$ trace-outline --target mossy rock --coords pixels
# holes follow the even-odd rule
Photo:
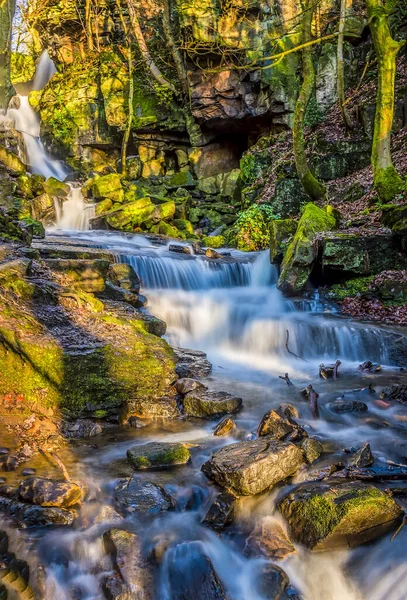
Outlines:
[[[186,464],[190,461],[190,453],[187,447],[180,443],[154,442],[149,443],[133,447],[127,451],[127,457],[132,466],[136,470],[153,469],[169,467]]]
[[[124,204],[117,210],[113,211],[106,216],[106,221],[112,228],[127,231],[132,231],[136,228],[141,226],[145,222],[152,216],[156,208],[149,197],[145,197],[130,203]]]
[[[33,236],[41,238],[45,238],[45,231],[44,227],[42,223],[36,220],[29,217],[24,217],[26,218],[21,219],[21,221],[25,227],[29,228],[31,231]]]
[[[348,548],[353,547],[374,539],[394,529],[403,516],[403,512],[401,508],[390,496],[373,486],[358,482],[305,483],[286,495],[278,504],[278,508],[287,522],[291,539],[314,551],[324,551],[342,547]]]
[[[179,188],[193,188],[196,186],[196,182],[192,175],[189,171],[184,172],[180,172],[173,175],[169,176],[164,179],[164,186],[169,190],[175,190]]]
[[[94,178],[92,186],[92,194],[95,199],[103,199],[107,198],[114,202],[123,203],[125,195],[120,176],[114,173]]]
[[[140,289],[140,279],[139,277],[131,265],[124,263],[114,263],[109,266],[108,279],[115,285],[122,288],[126,289],[135,294],[138,294]]]
[[[363,277],[351,280],[338,284],[333,285],[330,289],[329,296],[338,302],[343,300],[348,297],[354,297],[359,296],[368,297],[372,297],[373,293],[370,287],[373,280],[373,276],[368,277]]]
[[[44,262],[51,271],[62,276],[64,282],[68,287],[86,292],[103,292],[105,288],[105,283],[109,266],[108,260],[98,259],[91,260],[89,259],[46,259]]]
[[[172,222],[173,226],[177,228],[180,231],[187,234],[193,235],[194,233],[194,228],[191,222],[186,219],[174,219]]]
[[[4,146],[0,144],[0,162],[10,171],[14,174],[22,174],[26,172],[26,168],[25,166],[18,156],[9,150]]]
[[[271,201],[271,205],[274,212],[283,218],[287,218],[295,216],[300,212],[301,207],[309,201],[309,197],[304,190],[303,186],[298,178],[289,178],[285,177],[277,180],[275,187],[275,194]]]
[[[292,241],[288,248],[282,263],[281,272],[278,283],[278,288],[286,294],[291,295],[299,294],[304,290],[312,271],[317,254],[317,250],[314,243],[314,239],[317,233],[326,231],[330,231],[336,228],[336,219],[324,210],[319,208],[312,203],[308,203],[298,224],[298,228]]]
[[[275,264],[280,264],[283,259],[289,243],[296,232],[298,226],[298,222],[292,219],[276,219],[271,222],[270,227],[270,261]]]
[[[201,240],[203,245],[207,247],[218,249],[219,248],[225,247],[226,242],[224,236],[220,235],[218,236],[203,236]]]
[[[101,216],[103,215],[112,209],[113,205],[113,203],[111,199],[107,198],[103,200],[102,200],[96,204],[95,209],[95,215],[97,216]]]
[[[44,181],[43,186],[44,192],[50,196],[65,199],[69,195],[70,191],[70,187],[67,183],[62,182],[54,177],[51,177]]]
[[[397,205],[390,204],[382,206],[382,222],[385,226],[390,228],[395,234],[403,236],[407,236],[407,206],[403,205]]]
[[[176,228],[162,221],[156,225],[152,226],[150,230],[152,234],[153,233],[164,235],[164,236],[177,239],[183,239],[187,236]]]
[[[0,368],[3,374],[0,383],[0,395],[23,396],[23,411],[33,407],[44,408],[63,409],[73,416],[94,416],[102,414],[107,417],[121,413],[131,414],[131,410],[127,405],[132,402],[147,402],[153,405],[169,393],[171,384],[176,378],[173,352],[166,342],[148,333],[143,322],[117,313],[112,307],[108,312],[81,312],[81,327],[85,327],[87,333],[80,345],[63,343],[56,337],[53,329],[47,327],[47,321],[41,323],[25,309],[7,301],[3,295],[0,301],[1,314],[5,317],[0,325]],[[66,326],[72,328],[71,334],[77,339],[82,329],[67,321]]]
[[[33,79],[35,74],[35,63],[33,55],[29,54],[25,54],[20,52],[12,52],[11,54],[10,75],[11,81],[13,85],[21,83],[26,83]]]

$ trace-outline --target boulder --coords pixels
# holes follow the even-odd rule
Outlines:
[[[293,444],[265,438],[237,443],[222,448],[213,454],[212,458],[202,465],[202,471],[221,486],[229,488],[239,495],[255,495],[271,488],[279,482],[284,480],[293,475],[303,463],[303,451]]]
[[[180,412],[177,401],[175,397],[169,396],[155,399],[151,398],[132,400],[128,400],[122,415],[122,420],[125,421],[132,417],[136,417],[140,419],[168,419],[180,417]]]
[[[0,145],[0,162],[9,170],[15,175],[19,174],[23,174],[26,172],[26,168],[24,164],[17,155],[13,152],[7,149],[4,145]]]
[[[347,399],[338,399],[328,404],[329,409],[338,414],[349,413],[357,413],[364,412],[368,411],[368,406],[363,402],[355,400]]]
[[[54,177],[49,177],[43,184],[43,188],[45,193],[52,197],[55,197],[65,199],[69,194],[71,189],[69,185],[59,180]]]
[[[166,511],[172,508],[172,504],[170,499],[161,486],[146,481],[138,476],[134,475],[132,477],[119,480],[114,492],[115,499],[119,509],[124,513],[141,512],[154,514]]]
[[[227,436],[232,435],[232,434],[236,429],[236,423],[229,417],[225,417],[219,422],[214,431],[214,436]]]
[[[225,414],[238,412],[242,406],[242,399],[234,396],[225,392],[210,392],[206,390],[198,389],[187,394],[183,400],[183,410],[185,415],[193,417],[208,418],[219,416]]]
[[[227,491],[224,491],[215,497],[206,514],[202,522],[202,523],[218,532],[222,530],[233,521],[237,508],[238,498],[233,494]]]
[[[270,222],[270,259],[272,264],[281,264],[288,246],[297,230],[298,222],[292,219],[277,219]]]
[[[124,263],[114,263],[109,266],[109,268],[107,276],[110,281],[115,285],[123,288],[135,294],[138,294],[140,290],[140,279],[132,266],[128,264]]]
[[[407,236],[407,206],[403,205],[389,204],[382,207],[382,221],[385,226],[390,228],[392,232],[398,235],[403,236]]]
[[[295,430],[295,426],[289,422],[289,420],[278,415],[274,410],[269,410],[263,417],[259,425],[257,432],[258,436],[270,436],[275,439],[281,440],[287,437]]]
[[[44,527],[57,525],[70,526],[78,514],[73,510],[69,509],[68,510],[56,507],[45,507],[31,504],[0,496],[0,512],[11,518],[19,527]]]
[[[115,229],[126,231],[132,231],[142,225],[151,218],[156,208],[149,197],[145,197],[130,203],[123,204],[122,208],[107,213],[105,219],[109,226]]]
[[[127,451],[127,457],[133,468],[137,470],[160,468],[182,465],[190,461],[190,453],[187,447],[180,443],[158,442],[151,442],[149,443],[135,446]]]
[[[74,483],[66,481],[60,481],[49,479],[32,477],[24,481],[19,485],[18,494],[21,500],[27,502],[45,507],[69,508],[77,505],[82,502],[84,493],[83,489],[78,485]]]
[[[277,287],[287,295],[295,295],[300,293],[304,290],[312,271],[317,255],[317,250],[315,246],[314,241],[316,234],[326,231],[330,231],[336,228],[337,221],[333,213],[333,209],[328,205],[322,210],[312,203],[308,203],[305,208],[298,224],[297,230],[293,240],[288,247],[281,266],[281,271]]]
[[[267,556],[270,560],[275,561],[282,560],[291,554],[295,553],[295,548],[287,536],[284,530],[275,518],[269,516],[265,516],[258,522],[247,540],[244,553],[250,556],[263,555]]]
[[[192,542],[184,542],[169,548],[166,553],[164,566],[167,572],[167,576],[170,589],[169,597],[173,600],[227,600],[221,583],[217,576],[209,559],[205,554],[205,549],[203,543],[199,541]]]
[[[302,484],[293,491],[284,496],[278,503],[278,508],[287,522],[291,538],[312,550],[323,551],[341,547],[354,547],[371,540],[392,530],[402,518],[403,512],[399,505],[389,496],[374,486],[359,482],[352,482],[340,483],[335,481],[334,485],[328,482],[315,482]]]
[[[136,294],[122,287],[117,286],[110,281],[106,281],[105,288],[101,294],[100,293],[100,298],[114,301],[119,302],[127,303],[135,308],[140,308],[144,306],[147,302],[142,295]]]
[[[284,594],[289,585],[289,579],[284,570],[277,566],[269,564],[260,565],[260,571],[258,577],[259,585],[258,590],[264,600],[282,600],[286,597],[291,597]]]
[[[7,455],[3,456],[0,456],[0,471],[2,471],[9,472],[14,471],[18,468],[19,464],[19,460],[18,460],[17,456],[11,455]]]
[[[53,272],[63,276],[64,282],[71,288],[93,293],[98,292],[103,292],[105,288],[105,283],[109,266],[108,260],[98,259],[93,260],[87,259],[82,260],[66,259],[46,259],[44,262]]]
[[[122,203],[124,199],[124,190],[122,186],[120,175],[113,173],[102,176],[96,177],[93,181],[91,192],[92,190],[92,195],[95,199],[100,200],[107,198],[114,202]]]
[[[102,433],[103,429],[102,425],[94,420],[88,419],[78,419],[71,422],[63,422],[61,425],[61,430],[65,438],[76,439],[93,437]]]

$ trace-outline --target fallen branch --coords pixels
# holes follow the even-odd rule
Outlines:
[[[62,473],[65,480],[71,483],[71,479],[67,470],[65,466],[59,457],[55,454],[41,448],[39,448],[39,450],[40,454],[54,466],[60,469]]]
[[[396,537],[401,530],[407,523],[407,515],[404,515],[403,519],[400,525],[393,535],[392,536],[390,540],[390,542],[393,542]]]
[[[289,354],[293,355],[296,358],[304,361],[305,362],[309,362],[305,359],[297,355],[289,349],[289,330],[286,330],[286,341],[285,346]]]
[[[338,376],[338,371],[340,364],[341,366],[341,362],[342,361],[338,360],[332,365],[326,365],[326,366],[322,363],[319,367],[319,376],[325,380],[331,378],[336,380]]]
[[[284,380],[287,384],[288,385],[293,385],[290,379],[289,378],[288,373],[285,373],[284,378],[283,376],[279,376],[280,379]]]
[[[305,397],[306,397],[309,403],[312,413],[312,414],[315,419],[319,418],[319,412],[318,401],[319,395],[313,388],[311,384],[310,384],[300,393]]]

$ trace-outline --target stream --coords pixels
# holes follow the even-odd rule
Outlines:
[[[78,186],[72,183],[70,198],[57,213],[56,226],[49,231],[44,244],[105,248],[114,254],[117,261],[131,264],[142,279],[142,292],[148,299],[147,311],[167,322],[166,338],[171,345],[205,351],[214,369],[204,382],[211,390],[225,391],[243,398],[243,410],[236,415],[237,428],[250,440],[265,412],[286,402],[301,407],[299,423],[325,446],[317,468],[347,459],[343,448],[358,448],[368,440],[375,457],[404,463],[407,455],[405,424],[399,417],[403,406],[394,404],[385,411],[376,399],[381,388],[404,378],[388,354],[385,329],[342,319],[330,305],[318,298],[286,300],[276,288],[277,270],[270,264],[268,253],[243,253],[228,249],[231,255],[215,262],[203,257],[170,252],[168,244],[158,244],[146,236],[88,230],[90,208],[85,205]],[[106,554],[101,535],[116,523],[113,494],[118,479],[134,473],[126,459],[127,448],[149,441],[180,441],[190,444],[192,462],[176,469],[140,473],[146,481],[161,484],[174,499],[176,509],[160,513],[135,513],[120,521],[120,528],[136,533],[143,554],[148,555],[162,543],[168,549],[154,568],[154,599],[173,600],[187,597],[173,594],[174,581],[185,580],[192,589],[201,554],[209,558],[229,600],[268,600],[260,581],[265,559],[245,554],[246,537],[264,514],[282,520],[274,511],[276,494],[272,492],[243,500],[233,524],[219,535],[201,523],[218,489],[201,471],[202,465],[216,450],[239,439],[213,436],[214,422],[196,419],[172,421],[151,423],[141,429],[110,427],[93,439],[74,442],[60,454],[74,480],[87,481],[88,495],[74,529],[31,530],[14,536],[13,543],[18,547],[18,536],[25,536],[35,549],[28,562],[43,566],[43,600],[94,600],[104,598],[103,583],[112,573],[112,565]],[[351,550],[314,554],[298,546],[296,553],[279,562],[292,583],[285,596],[307,600],[404,600],[407,596],[406,526],[391,544],[389,535],[374,543]],[[49,158],[39,138],[39,123],[25,96],[21,96],[21,106],[10,115],[23,135],[31,171],[63,179],[68,175],[63,164]],[[351,389],[350,397],[361,398],[370,383],[378,390],[366,413],[338,415],[329,410],[328,404]],[[298,391],[311,383],[320,395],[320,420],[313,419],[308,405],[300,400]],[[341,359],[340,376],[336,381],[318,378],[319,363],[330,363]],[[366,359],[383,365],[382,373],[362,374],[356,367]],[[53,73],[48,60],[44,58],[36,88],[43,87]],[[137,578],[144,574],[134,557],[134,585],[131,598],[138,599]],[[279,378],[288,372],[293,387]],[[286,346],[289,331],[289,349],[301,359],[290,354]]]

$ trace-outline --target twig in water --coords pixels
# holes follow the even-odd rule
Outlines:
[[[401,530],[407,523],[407,515],[404,515],[403,519],[400,525],[393,535],[392,536],[390,540],[390,542],[392,542]]]
[[[307,360],[302,357],[299,356],[292,352],[289,348],[289,330],[286,330],[286,341],[285,346],[288,352],[288,353],[292,355],[298,359],[308,362]]]
[[[46,450],[41,449],[43,448],[39,448],[39,452],[48,460],[48,462],[54,466],[55,466],[60,469],[62,473],[65,480],[71,483],[71,479],[67,470],[65,466],[59,457],[54,453],[49,452]]]
[[[285,374],[284,378],[283,376],[279,376],[280,379],[284,380],[287,384],[288,385],[293,385],[290,379],[289,378],[288,373],[285,373]]]

